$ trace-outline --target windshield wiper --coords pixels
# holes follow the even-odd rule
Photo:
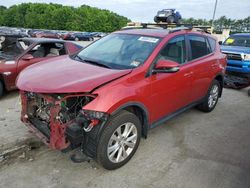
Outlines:
[[[84,63],[85,62],[99,66],[101,66],[107,68],[111,68],[111,67],[105,64],[100,63],[92,60],[87,59],[83,59]]]
[[[100,63],[92,60],[86,59],[84,59],[78,55],[75,55],[75,59],[76,58],[82,62],[84,62],[92,64],[99,66],[101,66],[107,68],[111,68],[111,67],[105,64]]]
[[[82,62],[85,60],[78,55],[75,55],[75,59],[76,58]]]

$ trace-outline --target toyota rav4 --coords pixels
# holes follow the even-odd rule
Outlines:
[[[225,55],[221,53],[216,39],[206,33],[193,31],[188,29],[172,30],[146,29],[135,29],[115,32],[89,45],[77,54],[63,56],[34,65],[21,72],[17,81],[17,85],[20,90],[22,106],[21,120],[51,148],[63,151],[76,148],[87,156],[97,160],[105,169],[116,169],[128,162],[137,150],[141,137],[147,138],[148,130],[156,126],[194,106],[205,112],[209,112],[214,109],[222,92],[226,61]]]

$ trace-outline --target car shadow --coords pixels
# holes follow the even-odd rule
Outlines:
[[[17,90],[13,91],[3,93],[5,94],[0,98],[0,101],[9,100],[10,99],[17,98],[19,94],[19,91]]]

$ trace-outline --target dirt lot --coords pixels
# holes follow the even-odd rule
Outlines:
[[[9,161],[8,164],[0,163],[0,187],[70,187],[140,187],[203,188],[207,187],[212,188],[250,188],[250,182],[250,107],[249,103],[250,99],[247,95],[247,90],[245,89],[239,91],[235,90],[225,89],[223,97],[219,102],[217,107],[212,113],[206,114],[194,109],[190,110],[161,126],[150,131],[147,141],[143,139],[136,154],[128,164],[118,170],[112,171],[105,170],[93,161],[79,164],[72,163],[69,159],[69,153],[65,154],[57,151],[52,151],[44,146],[34,150],[29,151],[26,155],[20,155],[17,159]],[[30,137],[25,126],[19,121],[19,105],[17,92],[12,92],[0,101],[0,128],[1,126],[0,140],[3,145],[4,140],[13,140],[19,137]]]

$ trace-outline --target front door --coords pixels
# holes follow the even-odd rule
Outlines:
[[[187,62],[187,53],[185,38],[183,34],[172,39],[170,39],[160,52],[157,57],[154,63],[156,64],[160,59],[170,60],[176,62],[180,64],[180,70],[175,73],[159,73],[153,74],[149,77],[151,84],[151,94],[150,98],[152,109],[152,114],[151,119],[153,123],[170,114],[189,104],[190,100],[191,84],[193,75],[192,68]]]

